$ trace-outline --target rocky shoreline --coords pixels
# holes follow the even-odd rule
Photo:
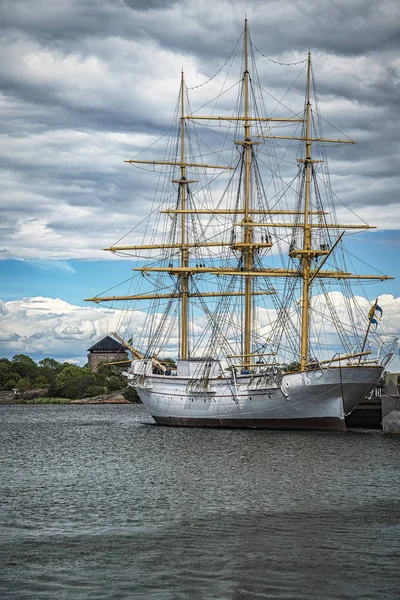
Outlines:
[[[69,404],[129,404],[133,403],[129,401],[123,396],[122,392],[118,392],[92,397],[74,400],[70,400]]]
[[[0,391],[0,404],[28,404],[30,405],[35,404],[39,405],[44,404],[97,404],[129,404],[136,403],[126,399],[121,391],[90,397],[79,399],[75,399],[47,398],[43,390],[37,390],[35,395],[29,393],[28,397],[24,397],[26,394],[16,395],[12,392],[4,391]]]

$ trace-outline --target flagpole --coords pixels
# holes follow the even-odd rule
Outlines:
[[[369,317],[369,321],[366,333],[363,342],[361,350],[362,353],[364,351],[368,336],[370,329],[375,313],[378,302],[378,298],[376,298],[376,300],[371,310],[370,311],[371,316]],[[361,361],[361,357],[360,355],[359,362]]]

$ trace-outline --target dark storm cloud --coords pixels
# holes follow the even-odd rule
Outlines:
[[[168,130],[178,91],[180,69],[184,66],[189,87],[203,82],[220,68],[241,34],[245,12],[249,19],[252,41],[259,50],[278,61],[289,62],[302,59],[311,46],[323,114],[328,123],[333,123],[359,142],[358,146],[335,151],[331,162],[335,187],[353,207],[365,207],[373,216],[380,205],[383,226],[395,226],[387,211],[396,209],[400,64],[398,57],[400,23],[398,2],[389,0],[379,3],[365,0],[307,1],[271,0],[266,2],[193,0],[164,1],[116,0],[4,0],[0,5],[2,60],[0,64],[0,132],[4,149],[0,180],[7,210],[3,211],[4,242],[10,256],[59,259],[100,256],[96,249],[114,241],[144,215],[152,203],[155,180],[147,171],[133,170],[122,162],[152,143]],[[256,52],[261,82],[277,99],[283,96],[300,68],[278,67]],[[198,106],[217,93],[221,79],[193,91],[193,106]],[[304,77],[296,82],[284,102],[294,108],[304,90]],[[150,156],[162,156],[166,140],[151,148]],[[221,106],[229,110],[225,97]],[[289,176],[289,166],[282,173]]]
[[[170,6],[177,3],[177,0],[146,0],[145,2],[142,0],[123,0],[126,5],[130,8],[143,11],[162,8],[166,6]]]
[[[252,38],[256,45],[270,54],[279,54],[291,51],[306,51],[309,47],[329,53],[352,56],[398,46],[400,31],[400,9],[396,2],[389,1],[380,3],[369,0],[338,1],[320,0],[312,2],[306,1],[272,0],[262,3],[257,1],[209,2],[194,2],[190,1],[175,3],[170,11],[164,11],[163,18],[158,20],[154,12],[135,11],[137,31],[158,40],[162,44],[180,51],[184,50],[204,56],[225,56],[232,43],[241,33],[244,14],[247,13],[252,29]]]
[[[145,12],[137,15],[137,25],[149,35],[172,47],[192,52],[217,56],[224,56],[231,42],[241,34],[243,17],[246,11],[251,24],[253,41],[267,51],[274,53],[283,53],[289,51],[305,51],[308,47],[330,53],[348,55],[357,55],[398,46],[400,33],[400,8],[396,2],[384,2],[380,3],[370,0],[336,1],[326,0],[310,1],[302,0],[295,2],[291,1],[273,0],[261,4],[256,0],[252,2],[183,2],[174,5],[175,11],[170,11],[166,19],[160,20]]]
[[[130,38],[148,37],[172,48],[182,49],[186,52],[223,56],[241,32],[244,13],[248,15],[252,28],[252,37],[264,48],[276,53],[298,50],[304,51],[308,47],[338,54],[352,55],[398,47],[400,32],[400,8],[396,1],[375,2],[371,0],[335,0],[320,0],[312,2],[305,0],[270,0],[266,2],[234,0],[220,2],[184,0],[175,1],[159,0],[60,0],[50,3],[46,0],[4,0],[0,5],[0,16],[4,28],[34,32],[39,38],[61,42],[68,45],[68,35],[92,35],[102,37],[114,36]]]

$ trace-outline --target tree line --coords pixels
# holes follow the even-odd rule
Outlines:
[[[17,388],[21,393],[36,389],[46,389],[46,395],[53,397],[68,398],[75,399],[100,395],[126,388],[126,379],[122,375],[123,365],[101,364],[97,372],[92,372],[86,365],[82,367],[65,362],[59,362],[52,358],[45,358],[37,362],[27,355],[17,354],[10,360],[6,358],[0,358],[0,390],[11,390]],[[131,390],[134,396],[135,391]]]

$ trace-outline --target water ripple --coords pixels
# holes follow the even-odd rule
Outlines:
[[[168,428],[154,427],[142,406],[43,406],[0,406],[0,435],[1,451],[0,494],[1,502],[0,591],[6,600],[167,599],[205,599],[232,600],[262,598],[293,600],[383,599],[395,600],[399,584],[398,568],[400,523],[398,439],[370,431],[335,433],[248,431]]]

